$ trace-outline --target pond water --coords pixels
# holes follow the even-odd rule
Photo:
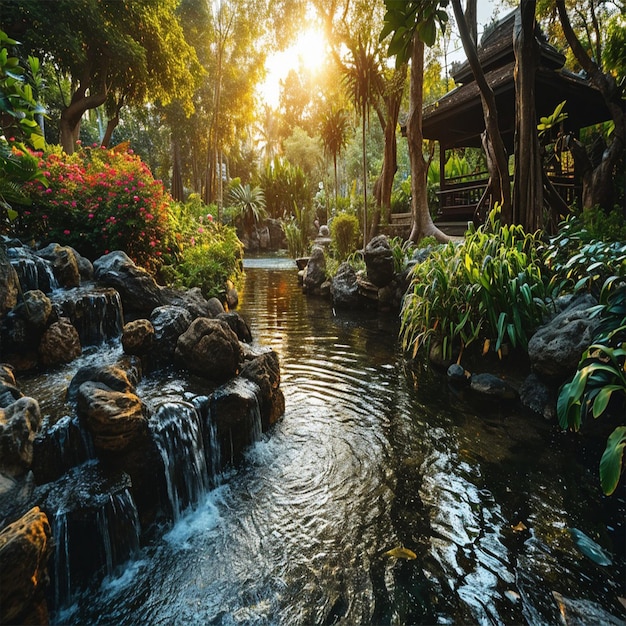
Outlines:
[[[561,624],[561,614],[578,616],[581,624],[618,623],[625,615],[618,599],[624,596],[624,491],[610,499],[600,496],[596,473],[579,443],[563,435],[543,419],[512,408],[480,404],[448,387],[445,375],[423,366],[408,366],[396,346],[397,319],[372,312],[335,313],[328,301],[302,296],[291,259],[247,259],[245,285],[240,294],[240,313],[250,322],[255,343],[271,347],[280,355],[286,415],[250,449],[243,467],[231,472],[193,508],[184,512],[173,527],[97,587],[75,596],[71,605],[52,617],[57,623],[94,624],[278,624]],[[584,531],[610,555],[612,565],[599,566],[577,549],[570,530]],[[387,553],[401,545],[417,558],[398,558]]]

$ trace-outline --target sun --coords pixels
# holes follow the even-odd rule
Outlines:
[[[295,41],[285,50],[269,55],[266,61],[266,69],[267,73],[265,81],[259,87],[259,93],[262,100],[273,108],[278,107],[280,88],[279,82],[284,79],[291,70],[303,70],[314,74],[320,71],[326,60],[327,54],[327,41],[322,31],[315,27],[311,27],[301,31]]]

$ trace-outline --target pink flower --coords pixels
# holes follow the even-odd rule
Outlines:
[[[64,235],[69,235],[71,231],[67,229],[66,228],[63,232]]]
[[[89,213],[88,216],[89,219],[93,219],[94,218],[94,214],[93,213]]]
[[[212,222],[214,218],[213,218],[212,214],[207,214],[207,219]]]
[[[134,194],[133,199],[136,202],[140,201],[139,200],[139,196],[135,195]]]
[[[201,234],[204,233],[204,229],[203,227],[199,227],[197,231],[197,232]]]
[[[45,191],[46,194],[48,194],[52,193],[52,189],[51,188],[47,188]]]
[[[150,241],[150,246],[154,247],[156,246],[156,242],[153,240]]]

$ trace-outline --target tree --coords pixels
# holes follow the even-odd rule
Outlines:
[[[325,153],[333,158],[335,207],[335,209],[338,205],[338,181],[337,158],[347,144],[351,128],[346,110],[335,105],[331,104],[327,110],[322,113],[322,118],[320,124],[320,133]]]
[[[84,113],[105,103],[114,93],[118,93],[117,103],[145,101],[149,92],[152,99],[165,104],[175,99],[183,100],[191,111],[191,98],[199,69],[195,52],[186,42],[175,14],[176,0],[146,0],[142,2],[119,2],[115,0],[58,0],[54,3],[43,0],[6,0],[2,5],[1,20],[16,38],[23,38],[27,46],[44,60],[53,59],[60,72],[71,75],[73,91],[61,114],[60,126],[61,144],[66,152],[72,153],[78,136],[80,121]]]
[[[611,142],[604,152],[600,163],[594,167],[583,146],[574,137],[570,138],[569,146],[583,179],[583,208],[590,208],[597,205],[608,211],[613,207],[614,197],[614,188],[613,179],[617,163],[623,156],[626,143],[626,124],[622,99],[623,91],[611,73],[602,69],[601,29],[594,25],[596,34],[595,45],[591,49],[585,48],[573,29],[564,0],[556,0],[556,6],[564,35],[575,58],[587,75],[592,84],[600,91],[611,114],[614,125]],[[592,24],[597,23],[592,5]]]
[[[368,39],[365,34],[360,33],[348,45],[349,54],[345,64],[345,72],[344,79],[350,95],[355,107],[360,113],[362,128],[363,186],[363,248],[365,249],[368,240],[367,221],[367,170],[366,147],[366,129],[369,118],[369,111],[370,107],[381,92],[382,88],[381,66],[378,51],[373,41]]]
[[[428,161],[424,158],[423,149],[422,117],[424,65],[424,44],[432,45],[435,41],[437,23],[443,25],[447,20],[447,13],[437,9],[439,2],[409,1],[400,3],[389,0],[384,0],[388,11],[385,15],[385,25],[380,35],[381,42],[392,34],[388,49],[388,55],[396,57],[396,68],[410,60],[409,111],[407,122],[407,136],[411,173],[411,199],[412,227],[409,239],[416,242],[427,236],[433,236],[438,240],[444,242],[449,241],[449,237],[435,226],[429,211],[427,192],[427,181]]]

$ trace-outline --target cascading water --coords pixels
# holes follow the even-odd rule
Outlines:
[[[152,434],[161,455],[165,469],[165,478],[173,519],[178,520],[183,510],[189,506],[195,504],[209,488],[209,475],[205,456],[201,417],[195,407],[191,403],[168,401],[159,405],[149,423]]]
[[[73,289],[56,292],[53,298],[54,302],[59,305],[64,315],[69,318],[73,326],[77,329],[82,346],[97,345],[120,336],[123,324],[122,304],[119,294],[116,290],[108,288],[97,288],[93,286],[82,286]]]
[[[11,264],[16,271],[21,285],[22,292],[38,289],[45,293],[49,293],[59,288],[58,282],[54,274],[50,262],[32,253],[29,249],[21,247],[12,247],[8,249],[8,256]]]

